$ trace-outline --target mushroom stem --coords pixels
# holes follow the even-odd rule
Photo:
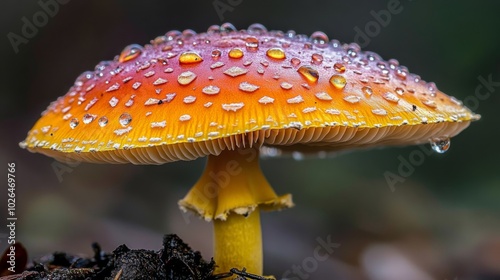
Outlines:
[[[216,273],[228,272],[232,268],[244,268],[251,273],[262,275],[263,271],[263,261],[262,244],[260,220],[260,214],[258,209],[246,217],[241,215],[234,214],[230,215],[226,221],[218,220],[214,220],[214,257],[217,266]]]
[[[219,156],[209,155],[204,173],[183,200],[178,203],[183,210],[189,209],[194,211],[208,221],[214,220],[214,244],[215,260],[218,267],[216,273],[228,272],[232,268],[245,269],[250,273],[262,275],[262,245],[259,210],[275,210],[292,206],[291,195],[285,195],[278,197],[263,175],[259,165],[259,152],[257,148],[246,148],[248,149],[228,150],[223,150]]]

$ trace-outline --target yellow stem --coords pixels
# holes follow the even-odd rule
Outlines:
[[[261,236],[260,215],[258,208],[247,217],[231,214],[226,221],[214,220],[214,229],[215,233],[214,238],[214,256],[217,266],[216,273],[228,272],[232,268],[237,268],[241,270],[244,266],[249,273],[262,275],[263,268],[262,240]]]
[[[207,165],[201,177],[186,196],[178,203],[183,210],[193,210],[208,221],[214,221],[214,258],[217,266],[216,273],[226,273],[232,268],[241,269],[245,268],[249,273],[262,275],[262,243],[260,221],[260,210],[276,210],[293,206],[290,194],[278,197],[263,175],[259,165],[259,153],[257,147],[237,150],[223,150],[219,156],[212,155],[208,156]]]

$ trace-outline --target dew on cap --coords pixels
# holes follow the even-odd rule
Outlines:
[[[86,106],[84,110],[87,111],[99,100],[95,97],[93,99],[89,101],[89,102]]]
[[[202,90],[203,93],[209,95],[214,95],[219,93],[220,92],[220,88],[214,85],[207,85],[209,86],[205,86]]]
[[[69,124],[72,129],[74,129],[78,126],[79,122],[77,118],[73,118],[71,119]]]
[[[117,99],[114,95],[109,101],[109,103],[111,107],[115,107],[119,101],[119,99]]]
[[[147,72],[143,75],[148,78],[154,75],[155,75],[155,71],[152,70]]]
[[[423,97],[420,98],[420,99],[423,104],[431,108],[437,108],[437,106],[436,102],[427,98]]]
[[[297,66],[300,65],[301,62],[300,59],[299,59],[295,57],[290,60],[290,61],[293,66]]]
[[[404,89],[400,87],[396,87],[395,90],[395,91],[398,95],[402,96],[404,92]]]
[[[318,71],[314,68],[311,66],[305,65],[300,67],[299,66],[298,73],[300,74],[309,81],[312,82],[317,82],[319,75]]]
[[[130,114],[126,112],[124,113],[122,113],[119,117],[119,123],[124,127],[128,125],[129,125],[132,120],[132,118]]]
[[[137,44],[132,44],[124,48],[119,57],[119,62],[123,63],[124,62],[132,60],[136,58],[142,53],[143,49],[143,47]]]
[[[252,51],[256,51],[258,49],[259,45],[259,41],[256,37],[252,36],[245,38],[245,45],[247,50]]]
[[[370,96],[373,94],[373,91],[371,87],[369,86],[363,86],[362,89],[362,91],[365,95]]]
[[[237,31],[236,27],[232,24],[227,22],[225,23],[223,23],[220,27],[220,31],[223,32],[233,32]]]
[[[286,57],[285,52],[280,48],[271,48],[266,51],[266,55],[271,58],[278,59],[285,59]]]
[[[214,49],[213,51],[212,49],[211,56],[213,59],[217,59],[220,58],[220,57],[222,54],[221,50],[217,49]]]
[[[311,56],[311,59],[314,64],[321,64],[323,61],[323,56],[321,54],[317,53],[313,53]]]
[[[243,50],[239,48],[233,48],[229,51],[228,56],[231,58],[238,59],[243,57],[244,55]]]
[[[197,77],[196,74],[190,71],[187,71],[180,73],[177,79],[179,84],[183,85],[187,85],[189,84]]]
[[[336,72],[340,73],[344,73],[346,69],[344,64],[340,63],[335,63],[333,67]]]
[[[92,122],[96,117],[96,115],[90,114],[89,114],[88,113],[83,116],[82,121],[84,124],[88,124]]]
[[[329,41],[329,39],[327,35],[323,32],[319,31],[317,31],[313,33],[312,34],[310,37],[311,41],[316,45],[320,47],[326,47]]]
[[[339,89],[343,89],[346,85],[347,81],[346,80],[343,76],[336,74],[334,76],[333,74],[329,81],[335,88]]]
[[[436,137],[430,139],[430,143],[433,150],[438,153],[444,153],[449,150],[451,143],[450,138],[448,137]]]
[[[255,24],[251,24],[248,28],[248,32],[250,33],[259,34],[263,34],[268,31],[267,30],[265,26],[261,24],[257,23],[253,23]]]
[[[253,92],[259,89],[260,87],[256,85],[247,82],[243,82],[239,84],[239,89],[246,92]]]

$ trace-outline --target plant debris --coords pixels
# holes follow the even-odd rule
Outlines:
[[[92,244],[94,255],[88,258],[67,254],[62,252],[56,252],[41,258],[21,271],[16,271],[16,274],[2,274],[7,276],[0,277],[0,280],[20,279],[25,280],[44,280],[53,279],[82,280],[86,279],[95,280],[163,279],[188,280],[209,280],[222,279],[236,275],[240,279],[268,279],[254,275],[235,269],[227,273],[214,275],[215,263],[213,259],[208,262],[204,260],[199,251],[194,251],[175,234],[164,235],[163,248],[156,252],[151,250],[137,249],[130,249],[122,244],[111,253],[104,253],[97,243]]]

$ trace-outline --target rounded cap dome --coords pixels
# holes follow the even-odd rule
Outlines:
[[[34,152],[39,152],[55,158],[70,158],[90,162],[158,164],[180,160],[188,160],[238,147],[266,146],[288,151],[314,152],[319,151],[332,151],[373,146],[419,144],[435,137],[453,137],[467,127],[471,121],[479,118],[457,100],[439,91],[434,84],[426,82],[393,59],[386,61],[375,53],[361,51],[357,44],[341,44],[335,40],[330,41],[324,33],[316,32],[310,37],[292,32],[268,31],[261,25],[255,24],[244,30],[238,31],[228,23],[221,27],[213,26],[205,33],[171,31],[143,46],[133,44],[127,47],[112,61],[104,61],[98,64],[94,71],[84,72],[66,94],[49,105],[21,145]]]

